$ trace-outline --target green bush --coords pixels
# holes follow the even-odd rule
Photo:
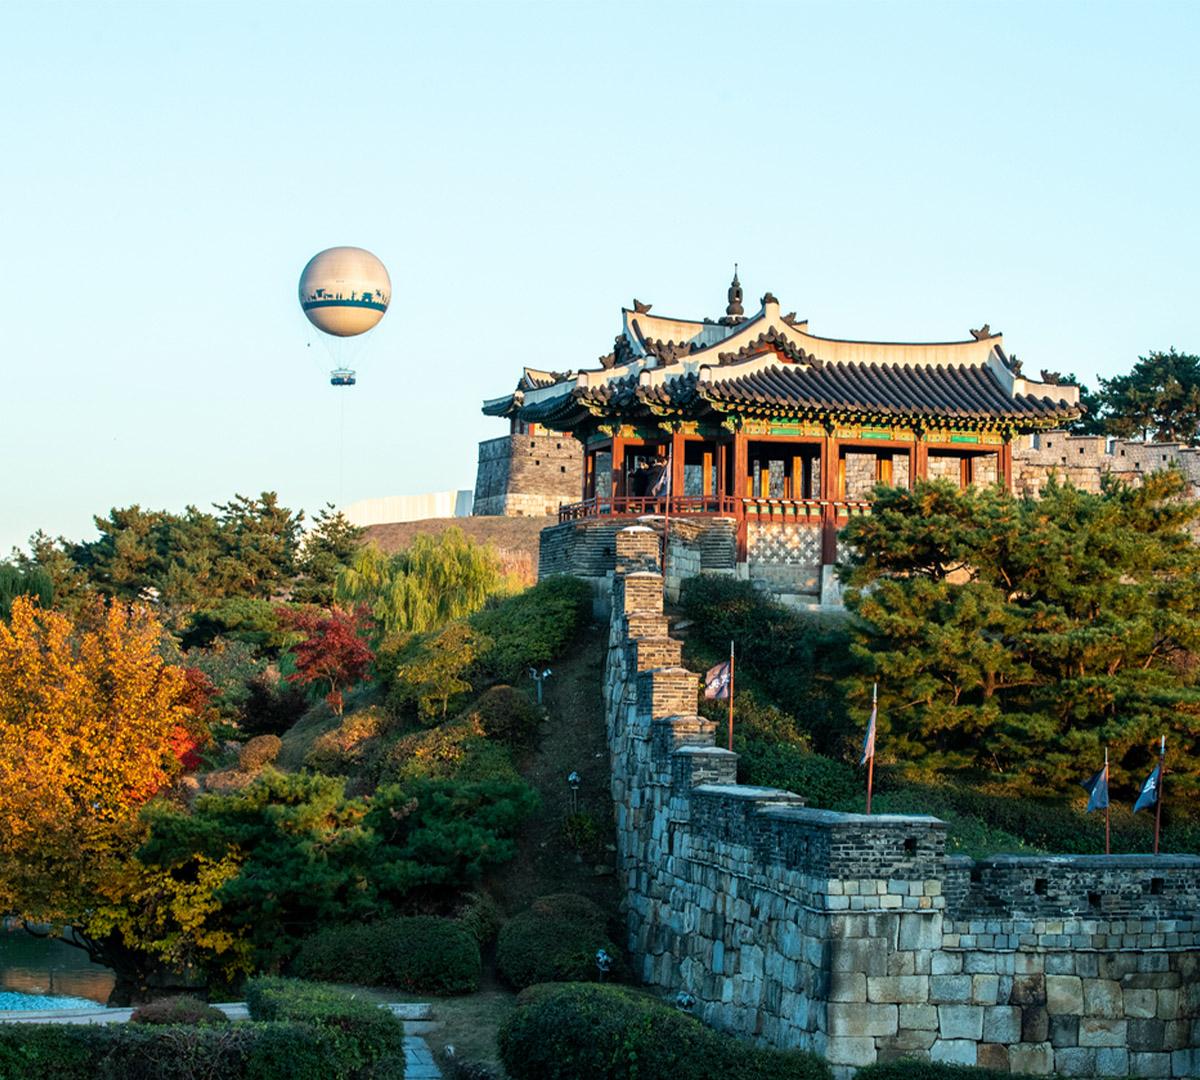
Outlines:
[[[299,980],[276,977],[259,977],[248,981],[245,990],[246,1001],[251,1017],[256,1020],[289,1022],[306,1026],[318,1033],[330,1061],[337,1062],[345,1072],[338,1075],[354,1076],[355,1072],[374,1071],[383,1063],[387,1062],[389,1071],[395,1068],[396,1059],[403,1059],[403,1024],[389,1011],[344,991]]]
[[[130,1018],[132,1023],[155,1024],[181,1024],[192,1025],[208,1023],[227,1023],[228,1019],[223,1011],[193,996],[182,995],[162,999],[142,1005],[135,1009]]]
[[[27,1024],[0,1024],[0,1080],[93,1080],[97,1075],[96,1041],[91,1037],[92,1026]]]
[[[489,689],[478,700],[473,710],[486,737],[514,746],[523,746],[531,743],[538,733],[541,716],[538,709],[527,693],[506,685],[499,685]]]
[[[858,1070],[855,1074],[856,1080],[1031,1080],[1030,1074],[1022,1074],[914,1059],[898,1059],[889,1062],[874,1064]]]
[[[480,946],[470,931],[453,920],[424,916],[394,918],[374,923],[330,925],[303,941],[291,968],[300,978],[398,988],[408,992],[445,994],[468,993],[477,989],[481,972]]]
[[[749,739],[738,743],[739,758],[738,763],[739,779],[746,783],[789,790],[803,796],[810,807],[831,808],[855,797],[855,792],[864,787],[864,780],[858,771],[842,762],[809,751],[800,746],[787,743],[773,743],[759,739]]]
[[[308,1024],[275,1022],[214,1025],[0,1025],[0,1080],[248,1080],[400,1080],[403,1076],[403,1052],[393,1050],[364,1064],[360,1053],[347,1053],[327,1029]]]
[[[490,646],[477,662],[485,677],[513,682],[528,678],[528,667],[553,661],[563,654],[591,616],[591,588],[576,577],[562,575],[549,578],[515,596],[490,601],[488,606],[471,617],[472,624],[491,640]]]
[[[571,984],[527,996],[500,1029],[498,1041],[502,1061],[513,1080],[628,1080],[664,1077],[680,1080],[827,1080],[831,1071],[818,1057],[802,1052],[761,1049],[709,1030],[692,1017],[653,999],[621,987]]]
[[[737,643],[737,686],[757,686],[802,723],[802,731],[811,737],[814,750],[837,757],[845,750],[848,721],[841,681],[856,670],[850,651],[849,618],[841,614],[808,614],[784,607],[763,594],[749,582],[703,575],[684,581],[680,602],[692,625],[689,635],[689,651],[702,649],[708,662],[728,656],[729,641]]]
[[[463,899],[465,903],[457,914],[458,921],[472,936],[481,947],[495,940],[504,920],[502,912],[493,898],[487,892],[468,893]]]
[[[497,966],[503,978],[518,990],[537,983],[584,981],[599,978],[595,958],[598,950],[604,949],[613,960],[613,967],[607,977],[616,981],[629,977],[622,951],[610,939],[607,932],[607,917],[599,907],[584,897],[570,894],[558,894],[536,899],[529,909],[510,920],[500,930],[496,958]]]

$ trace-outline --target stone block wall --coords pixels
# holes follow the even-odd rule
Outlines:
[[[1179,444],[1118,440],[1110,442],[1105,436],[1075,436],[1060,430],[1018,437],[1014,444],[1014,485],[1019,494],[1038,494],[1051,474],[1083,490],[1099,492],[1103,475],[1111,474],[1136,486],[1146,474],[1170,467],[1180,468],[1190,481],[1192,498],[1200,497],[1200,449]]]
[[[620,874],[625,893],[627,943],[642,979],[669,994],[688,990],[707,1023],[778,1046],[811,1049],[827,1058],[841,1078],[874,1061],[907,1055],[1029,1073],[1075,1076],[1195,1076],[1200,1063],[1200,857],[999,857],[977,861],[945,854],[945,825],[932,817],[841,814],[805,807],[803,794],[736,784],[736,755],[714,744],[715,725],[697,714],[699,677],[681,666],[681,648],[668,636],[656,546],[643,525],[616,533],[605,696]]]
[[[560,504],[579,501],[581,495],[582,445],[569,435],[512,435],[480,442],[473,514],[483,516],[539,516],[557,513]]]

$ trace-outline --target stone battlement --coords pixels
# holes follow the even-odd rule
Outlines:
[[[707,1023],[778,1046],[808,1048],[826,1057],[841,1077],[877,1060],[914,1056],[1021,1072],[1078,1076],[1194,1076],[1200,1073],[1200,858],[1179,856],[999,856],[978,860],[946,855],[946,825],[930,816],[844,814],[806,807],[803,794],[736,784],[736,755],[715,745],[715,724],[696,714],[700,677],[681,666],[681,646],[668,635],[655,532],[635,526],[615,531],[605,698],[621,880],[625,891],[629,947],[643,980],[668,992],[689,991]]]

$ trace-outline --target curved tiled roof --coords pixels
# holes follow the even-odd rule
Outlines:
[[[986,325],[967,341],[931,343],[880,343],[816,337],[790,316],[780,316],[778,301],[768,293],[759,314],[727,325],[669,320],[648,314],[645,304],[623,312],[624,330],[599,368],[565,376],[527,368],[514,394],[483,403],[486,415],[511,415],[568,431],[593,418],[611,417],[622,421],[667,415],[694,419],[723,413],[783,416],[885,418],[897,417],[1032,430],[1079,416],[1078,390],[1022,378],[1003,352],[1001,335],[991,333]]]
[[[1008,394],[986,367],[965,364],[921,366],[837,363],[817,367],[776,365],[741,376],[731,376],[701,383],[700,396],[715,403],[769,411],[781,409],[799,412],[853,411],[892,415],[915,415],[980,420],[1064,417],[1078,411],[1064,400]]]

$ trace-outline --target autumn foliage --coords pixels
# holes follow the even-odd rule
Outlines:
[[[203,738],[196,712],[196,690],[183,669],[165,662],[159,652],[163,630],[149,609],[114,602],[89,608],[77,623],[60,612],[42,609],[28,596],[14,600],[10,624],[0,623],[0,909],[50,922],[74,920],[96,885],[127,851],[137,829],[138,808],[170,782]]]
[[[314,608],[279,608],[280,623],[301,636],[302,640],[291,648],[296,671],[288,676],[289,681],[307,686],[327,687],[325,699],[338,716],[342,714],[344,702],[343,692],[367,678],[374,654],[362,636],[370,630],[370,618],[362,608],[351,611],[335,608],[327,612]]]

